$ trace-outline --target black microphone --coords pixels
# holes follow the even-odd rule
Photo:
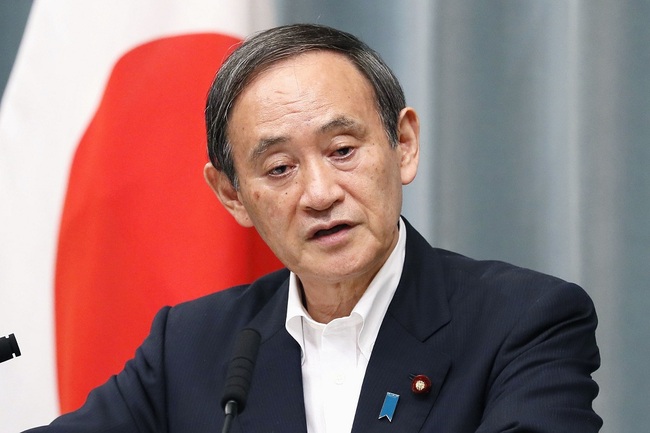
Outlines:
[[[19,348],[14,334],[12,333],[5,337],[0,337],[0,362],[3,362],[13,358],[14,353],[16,357],[21,356],[21,353]]]
[[[233,353],[233,357],[229,365],[223,396],[221,400],[221,404],[224,409],[225,417],[222,433],[228,433],[232,422],[235,417],[244,410],[246,403],[252,375],[256,360],[261,338],[259,332],[254,329],[246,328],[241,331],[238,336]]]

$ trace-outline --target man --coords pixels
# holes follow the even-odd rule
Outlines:
[[[232,427],[238,432],[401,432],[597,432],[602,422],[591,408],[598,389],[590,375],[600,364],[594,336],[596,317],[592,303],[581,288],[558,279],[498,262],[481,262],[431,247],[400,215],[403,187],[416,176],[419,152],[419,125],[415,110],[406,106],[399,83],[377,54],[350,34],[317,25],[295,25],[271,29],[248,40],[225,61],[211,88],[206,111],[210,161],[204,175],[221,202],[241,225],[254,227],[287,268],[249,284],[163,310],[157,315],[149,336],[122,372],[91,393],[85,406],[38,431],[64,432],[216,432],[224,419],[219,403],[237,331],[249,327],[260,331],[262,338],[247,405]]]

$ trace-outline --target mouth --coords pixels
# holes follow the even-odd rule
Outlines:
[[[327,229],[322,229],[318,230],[312,235],[312,239],[317,239],[325,237],[334,234],[351,227],[349,224],[339,224]]]

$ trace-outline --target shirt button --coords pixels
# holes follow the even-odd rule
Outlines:
[[[343,373],[338,373],[334,375],[334,380],[335,384],[340,385],[342,385],[345,381],[345,374]]]

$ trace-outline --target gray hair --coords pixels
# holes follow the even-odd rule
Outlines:
[[[217,73],[209,91],[205,113],[207,131],[208,155],[215,168],[225,173],[234,187],[238,190],[238,181],[232,156],[232,145],[228,139],[227,132],[230,113],[238,96],[249,83],[261,72],[276,62],[310,51],[325,50],[337,52],[346,56],[369,81],[374,90],[376,106],[391,146],[396,147],[398,138],[398,120],[400,111],[405,107],[405,98],[401,86],[392,71],[375,51],[351,34],[325,26],[313,24],[295,24],[273,28],[257,34],[246,40],[229,55]]]

